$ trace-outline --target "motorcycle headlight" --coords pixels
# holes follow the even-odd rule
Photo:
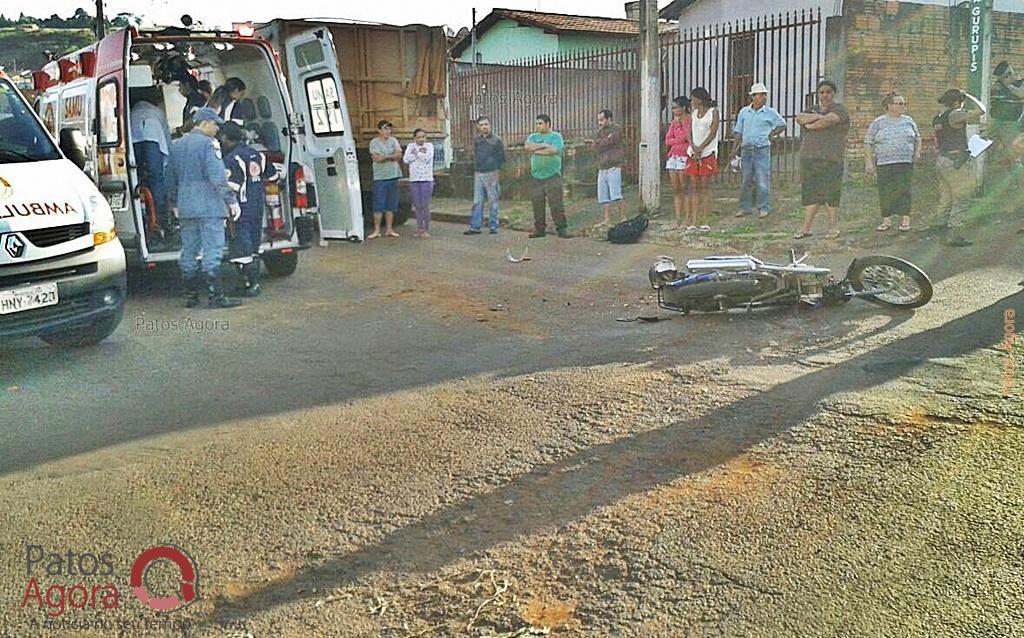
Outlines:
[[[98,193],[93,193],[88,197],[86,217],[93,235],[93,245],[98,246],[112,241],[117,237],[115,226],[114,216],[107,200]]]
[[[674,281],[678,278],[678,272],[674,261],[668,257],[660,257],[649,270],[649,278],[652,288],[658,289],[665,285]]]

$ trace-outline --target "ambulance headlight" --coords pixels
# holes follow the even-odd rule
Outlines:
[[[99,246],[114,240],[117,236],[113,214],[107,201],[101,194],[95,193],[88,197],[86,217],[92,231],[94,246]]]

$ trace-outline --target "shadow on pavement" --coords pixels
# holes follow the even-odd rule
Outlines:
[[[215,621],[308,598],[315,586],[320,591],[348,584],[380,570],[430,573],[462,557],[549,527],[562,526],[623,498],[714,467],[813,416],[820,399],[834,393],[866,390],[906,374],[930,357],[959,357],[1002,341],[1005,309],[1024,311],[1024,291],[940,327],[919,333],[825,369],[813,372],[717,410],[703,418],[681,422],[665,428],[594,447],[553,464],[542,466],[488,493],[436,513],[387,537],[381,542],[300,572],[289,580],[271,584],[236,601],[222,602],[212,613]],[[504,504],[514,500],[515,508]]]

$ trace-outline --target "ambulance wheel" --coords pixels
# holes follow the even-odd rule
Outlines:
[[[51,346],[62,348],[73,348],[88,347],[96,345],[113,333],[120,323],[123,317],[124,308],[122,303],[118,311],[113,314],[106,316],[92,324],[39,336],[42,340]]]
[[[297,270],[298,258],[298,253],[294,251],[288,254],[276,253],[270,253],[263,255],[262,259],[270,275],[276,277],[284,277],[292,275]]]

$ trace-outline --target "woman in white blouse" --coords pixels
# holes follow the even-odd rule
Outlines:
[[[707,232],[711,230],[708,222],[711,206],[711,178],[718,174],[717,152],[718,148],[720,123],[717,105],[705,88],[697,87],[691,91],[691,145],[689,149],[689,159],[683,174],[689,177],[690,187],[687,210],[689,218],[695,220],[696,232]]]
[[[404,161],[409,167],[410,194],[417,223],[416,237],[429,238],[430,209],[434,180],[433,172],[434,156],[434,148],[432,143],[428,142],[426,132],[422,129],[415,129],[414,134],[414,142],[407,146],[404,155]]]

